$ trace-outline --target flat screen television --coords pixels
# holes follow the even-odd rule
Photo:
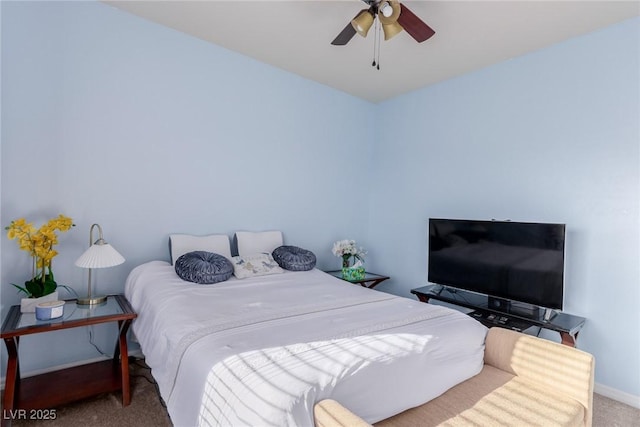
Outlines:
[[[494,299],[495,307],[515,301],[539,307],[561,310],[563,306],[564,274],[565,225],[561,224],[431,218],[429,222],[428,277],[429,282],[482,294]]]

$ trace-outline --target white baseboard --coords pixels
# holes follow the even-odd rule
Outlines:
[[[109,357],[104,356],[100,356],[95,358],[78,361],[60,365],[42,369],[31,371],[24,373],[20,373],[21,378],[25,378],[46,373],[55,371],[74,367],[91,363],[98,362],[110,359]],[[142,358],[143,356],[142,352],[138,349],[128,352],[128,356],[131,357]],[[0,378],[0,386],[4,391],[5,381],[5,375]]]
[[[640,409],[640,396],[633,395],[613,388],[611,387],[596,383],[594,387],[594,392],[601,395],[636,408]]]

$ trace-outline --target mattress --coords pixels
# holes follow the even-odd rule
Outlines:
[[[168,262],[151,261],[133,269],[126,282],[125,295],[138,315],[132,326],[175,426],[253,425],[276,426],[313,426],[313,404],[328,397],[337,400],[372,423],[433,399],[455,385],[479,373],[483,365],[485,326],[457,311],[353,285],[316,269],[242,279],[235,278],[213,285],[199,285],[181,280]]]

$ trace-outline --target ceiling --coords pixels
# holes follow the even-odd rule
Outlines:
[[[149,20],[169,27],[372,102],[376,103],[413,90],[479,69],[624,20],[640,14],[640,1],[543,0],[529,1],[518,0],[506,1],[405,1],[401,2],[437,32],[433,37],[419,44],[404,31],[390,40],[380,42],[380,71],[371,66],[374,49],[374,29],[365,39],[356,34],[346,46],[334,46],[329,44],[357,13],[368,6],[359,0],[221,1],[145,0],[140,1],[104,1],[113,6]]]

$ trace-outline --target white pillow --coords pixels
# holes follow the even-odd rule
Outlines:
[[[284,271],[277,263],[269,253],[262,253],[246,256],[236,256],[231,259],[234,269],[234,275],[239,279],[250,277],[275,274],[283,273]]]
[[[241,256],[253,255],[261,253],[267,253],[271,254],[274,249],[283,245],[283,237],[281,231],[250,232],[244,231],[239,231],[235,233],[238,247],[238,255]]]
[[[182,234],[170,234],[171,252],[171,261],[172,265],[183,254],[195,251],[205,251],[219,254],[231,260],[230,241],[228,235],[218,235],[198,236]]]

